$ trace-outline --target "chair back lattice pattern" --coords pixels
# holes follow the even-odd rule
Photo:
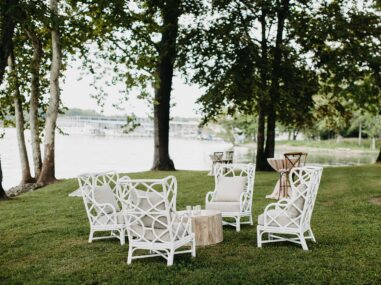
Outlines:
[[[303,228],[310,228],[310,223],[319,187],[323,170],[323,167],[311,166],[306,166],[302,167],[298,167],[291,170],[289,179],[292,190],[292,195],[290,199],[290,207],[294,207],[294,210],[298,211],[300,218],[300,226]],[[300,204],[302,206],[300,209]]]
[[[104,188],[104,187],[112,191],[116,201],[118,200],[117,189],[117,181],[119,177],[118,173],[111,171],[112,172],[95,173],[91,173],[83,174],[78,177],[78,180],[82,194],[83,200],[89,221],[91,225],[96,226],[101,226],[110,224],[118,224],[117,218],[115,214],[118,209],[115,208],[115,204],[107,203],[101,203],[97,202],[95,195],[97,190]]]
[[[190,223],[185,224],[182,217],[177,217],[176,211],[177,182],[175,176],[169,176],[163,179],[121,179],[119,182],[121,200],[123,200],[122,208],[126,218],[126,223],[128,234],[130,241],[142,243],[165,243],[172,242],[181,238],[190,231]]]
[[[270,206],[276,205],[274,214],[265,214],[264,221],[264,224],[269,226],[283,228],[302,228],[306,229],[310,228],[310,222],[322,173],[322,168],[320,167],[304,166],[306,167],[297,167],[292,169],[289,176],[289,181],[292,189],[290,198],[281,200],[275,204],[271,204],[266,207],[265,213]]]
[[[244,193],[245,193],[243,202],[243,206],[242,211],[246,212],[251,210],[253,193],[255,173],[255,164],[218,164],[216,169],[215,182],[216,187],[221,177],[234,177],[238,176],[243,177],[247,177]]]

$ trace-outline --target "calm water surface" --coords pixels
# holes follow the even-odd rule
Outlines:
[[[57,135],[56,144],[56,178],[70,178],[86,172],[97,172],[111,170],[122,172],[134,172],[148,170],[152,166],[153,154],[153,138],[116,137],[112,136],[62,135]],[[194,140],[190,139],[170,138],[170,154],[177,169],[198,170],[206,170],[210,168],[210,160],[209,155],[215,151],[223,151],[230,148],[231,144],[223,142]],[[3,185],[5,189],[17,185],[20,180],[20,166],[15,129],[6,129],[4,138],[0,140],[0,152],[4,176]],[[312,164],[333,165],[352,165],[373,163],[378,153],[358,153],[330,151],[315,151],[308,154],[308,163]],[[236,147],[234,159],[237,162],[253,162],[255,157],[255,150],[244,147]],[[280,157],[287,149],[282,149],[275,154]],[[30,142],[28,139],[28,152],[31,160]],[[27,131],[26,138],[30,137]]]
[[[57,135],[56,142],[56,178],[70,178],[86,172],[98,172],[110,170],[114,170],[120,172],[133,172],[149,170],[152,165],[153,159],[153,138],[116,137],[112,136],[65,135]],[[172,138],[170,140],[170,155],[174,162],[177,169],[200,170],[205,170],[209,168],[210,164],[209,154],[215,151],[223,151],[232,146],[226,142],[207,141]],[[17,185],[20,180],[20,164],[15,129],[6,129],[6,133],[4,138],[0,140],[0,152],[4,176],[3,185],[5,189]],[[26,132],[29,159],[32,163],[29,132]]]

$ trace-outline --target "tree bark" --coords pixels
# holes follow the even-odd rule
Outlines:
[[[0,21],[1,25],[0,30],[0,84],[2,83],[4,76],[5,69],[7,64],[8,57],[11,51],[12,45],[12,40],[15,26],[15,22],[12,16],[12,10],[17,4],[17,0],[4,0],[0,5],[0,17],[1,17]]]
[[[59,100],[60,96],[59,81],[60,72],[62,64],[59,28],[57,20],[58,12],[58,0],[50,0],[50,6],[52,13],[52,27],[51,31],[52,43],[52,61],[50,75],[50,97],[45,126],[44,158],[41,173],[38,179],[37,183],[41,185],[45,185],[56,181],[55,174],[55,134],[56,124],[59,108]]]
[[[1,157],[0,160],[0,200],[3,200],[8,198],[8,197],[5,192],[5,191],[2,186],[3,176],[1,164]]]
[[[258,125],[257,142],[257,146],[256,165],[256,169],[257,171],[261,171],[266,169],[267,162],[264,151],[265,141],[265,116],[264,112],[263,107],[260,107],[259,113],[258,116]]]
[[[274,51],[274,55],[272,68],[271,85],[269,94],[270,96],[270,102],[268,110],[267,125],[267,132],[265,152],[266,158],[274,157],[275,151],[276,120],[277,120],[276,114],[279,101],[280,94],[279,89],[279,82],[281,77],[282,69],[281,71],[283,38],[284,26],[285,22],[289,9],[289,0],[282,0],[280,4],[278,0],[278,8],[277,15],[278,21],[277,26],[276,41]],[[272,170],[272,168],[267,164],[267,170]]]
[[[40,92],[40,67],[42,55],[42,46],[40,41],[37,36],[33,31],[29,29],[25,29],[25,31],[32,44],[33,48],[33,55],[30,68],[31,74],[31,86],[30,109],[30,123],[31,141],[33,158],[35,177],[39,177],[41,172],[42,166],[42,162],[40,140],[40,134],[38,113]]]
[[[257,143],[256,168],[257,171],[261,171],[266,169],[268,163],[267,162],[265,154],[265,132],[266,110],[266,103],[268,84],[268,47],[266,34],[267,28],[267,11],[268,11],[266,6],[262,6],[261,14],[260,18],[261,28],[261,69],[260,73],[261,81],[261,90],[260,97],[258,101],[258,120]]]
[[[33,181],[30,170],[29,163],[25,141],[24,128],[24,124],[25,124],[22,105],[21,95],[20,93],[14,57],[12,51],[8,59],[8,65],[10,69],[13,84],[14,92],[14,103],[15,113],[16,129],[18,145],[20,159],[21,169],[21,178],[20,185],[24,185]]]
[[[175,170],[174,164],[169,155],[169,132],[170,110],[170,98],[171,94],[174,65],[176,58],[176,43],[178,31],[178,20],[180,13],[179,9],[180,1],[178,0],[171,0],[166,2],[162,8],[163,20],[163,30],[159,50],[159,59],[157,69],[157,77],[158,81],[155,88],[154,119],[154,158],[152,170]]]
[[[5,69],[7,65],[7,61],[9,56],[11,52],[12,44],[12,40],[15,26],[15,22],[13,19],[11,10],[17,5],[17,0],[7,0],[1,2],[0,7],[0,18],[1,16],[0,23],[1,23],[0,30],[0,85],[2,84],[4,77]],[[3,175],[1,165],[1,157],[0,159],[0,199],[7,199],[7,196],[2,186]]]
[[[376,160],[376,163],[380,163],[381,165],[381,148],[378,156]]]

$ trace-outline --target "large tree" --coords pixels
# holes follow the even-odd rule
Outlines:
[[[62,68],[61,41],[58,15],[59,17],[58,0],[50,0],[51,20],[51,40],[52,54],[50,76],[50,98],[46,116],[44,136],[45,134],[44,147],[44,157],[41,172],[36,183],[44,185],[54,182],[56,180],[55,175],[55,139],[56,123],[59,110],[60,96],[60,89],[59,85],[60,73]]]
[[[17,5],[17,0],[2,0],[0,3],[0,85],[2,84],[4,76],[5,69],[7,65],[8,58],[11,52],[12,46],[12,40],[16,21],[12,15],[16,11]],[[0,199],[3,199],[7,197],[3,188],[2,185],[3,176],[1,166],[1,159],[0,162]]]
[[[304,111],[312,107],[312,95],[316,92],[317,79],[313,71],[308,71],[305,54],[299,52],[292,40],[289,33],[290,28],[288,20],[292,17],[295,10],[308,8],[308,5],[300,4],[296,1],[248,1],[244,0],[230,1],[221,0],[211,2],[211,9],[199,23],[195,25],[186,36],[185,40],[194,44],[187,45],[181,54],[190,55],[192,59],[187,67],[196,71],[190,80],[206,88],[206,94],[200,98],[206,122],[222,112],[232,113],[236,112],[251,113],[256,113],[258,118],[256,170],[271,170],[266,158],[274,156],[275,148],[276,121],[286,121],[290,124],[296,124],[305,119],[300,116],[284,119],[282,114],[293,111],[292,97],[302,104]]]
[[[113,65],[112,85],[116,82],[124,82],[126,98],[132,90],[138,90],[141,98],[146,98],[153,104],[154,124],[154,155],[152,169],[157,170],[175,170],[174,164],[169,155],[169,129],[172,83],[175,70],[179,65],[178,59],[178,42],[179,34],[184,26],[180,19],[185,19],[193,14],[197,14],[202,5],[202,1],[188,0],[127,1],[116,0],[112,1],[87,1],[81,4],[87,8],[89,16],[93,19],[93,24],[97,27],[94,32],[99,34],[96,41],[98,44],[97,59],[102,58]],[[91,70],[95,70],[99,72],[100,68],[93,66],[99,64],[93,62]],[[102,87],[100,87],[99,100],[105,95]],[[91,58],[87,58],[87,63],[91,62]]]
[[[381,37],[381,7],[380,2],[370,0],[364,1],[346,0],[338,0],[316,6],[308,12],[302,11],[294,18],[297,23],[306,23],[302,25],[295,25],[295,38],[298,43],[305,51],[309,51],[311,55],[311,63],[319,72],[320,80],[324,88],[320,91],[331,97],[336,101],[340,100],[352,105],[354,109],[372,113],[376,115],[381,112],[381,51],[380,47]],[[381,149],[379,157],[381,157]]]

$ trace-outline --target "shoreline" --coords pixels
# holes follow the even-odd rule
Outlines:
[[[372,150],[349,148],[342,147],[332,148],[323,147],[305,146],[296,146],[285,144],[276,144],[275,147],[276,150],[282,149],[283,150],[301,151],[310,152],[317,152],[321,151],[333,153],[340,153],[351,154],[349,153],[356,154],[375,154],[379,152],[379,150]],[[244,143],[246,144],[242,144],[236,145],[236,147],[240,147],[252,149],[257,149],[256,143]]]

